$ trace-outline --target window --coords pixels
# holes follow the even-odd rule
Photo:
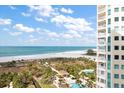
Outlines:
[[[119,88],[119,84],[118,83],[114,83],[114,88]]]
[[[108,51],[111,51],[111,47],[112,46],[108,45]]]
[[[119,40],[119,36],[115,36],[114,39],[115,40]]]
[[[123,70],[124,69],[124,65],[121,65],[121,69]]]
[[[119,8],[114,8],[114,12],[119,12]]]
[[[111,19],[108,19],[108,25],[111,24]]]
[[[122,74],[121,77],[121,79],[124,79],[124,74]]]
[[[101,74],[104,75],[104,71],[101,71]]]
[[[109,35],[108,39],[108,43],[112,42],[111,41],[111,37]]]
[[[119,46],[114,46],[114,50],[119,50]]]
[[[119,26],[115,26],[114,29],[115,31],[119,31]]]
[[[114,69],[119,69],[119,65],[115,64],[114,67]]]
[[[122,21],[124,21],[124,17],[122,17]]]
[[[124,50],[124,46],[121,46],[121,50]]]
[[[111,74],[109,73],[107,73],[107,85],[110,89],[111,85]]]
[[[119,79],[119,74],[114,74],[114,78]]]
[[[108,11],[108,15],[111,15],[111,10],[109,9]]]
[[[123,56],[122,54],[121,59],[124,60],[124,55]]]
[[[111,61],[111,55],[108,55],[108,61]]]
[[[122,36],[122,40],[124,40],[124,36]]]
[[[124,7],[123,8],[122,6],[121,11],[124,11]]]
[[[120,59],[119,58],[119,55],[115,55],[114,58],[116,60]]]
[[[119,17],[115,17],[114,20],[116,22],[120,21],[119,20]]]
[[[122,26],[121,29],[121,31],[124,31],[124,26]]]
[[[124,88],[124,84],[121,84],[121,88]]]
[[[108,28],[108,33],[111,33],[111,28]]]
[[[105,83],[105,80],[103,79],[100,80],[101,83]]]

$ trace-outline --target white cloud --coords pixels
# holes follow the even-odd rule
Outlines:
[[[12,21],[11,19],[4,19],[0,18],[0,25],[10,25]]]
[[[81,38],[83,36],[81,34],[76,31],[71,30],[67,32],[72,36],[74,37],[72,38]]]
[[[10,35],[14,36],[18,36],[22,34],[22,32],[10,32]]]
[[[3,28],[3,31],[9,31],[9,29],[7,28]]]
[[[30,13],[21,12],[23,13],[20,14],[26,17],[29,17],[30,15]]]
[[[64,26],[67,30],[80,31],[78,32],[87,31],[93,31],[93,28],[91,27],[91,23],[90,23],[83,18],[74,18],[69,16],[59,15],[51,19],[51,22],[53,22],[57,24],[58,26],[58,24]]]
[[[60,35],[55,32],[50,31],[48,30],[44,30],[44,33],[49,37],[56,38],[60,37],[58,36]]]
[[[42,5],[38,6],[34,5],[35,6],[31,5],[33,6],[29,6],[31,13],[33,11],[37,11],[37,13],[41,16],[48,17],[52,16],[51,15],[54,11],[55,10],[51,7],[53,6],[47,5]]]
[[[29,38],[31,39],[24,41],[27,43],[34,43],[32,44],[37,43],[41,42],[41,40],[37,38]]]
[[[20,31],[27,32],[34,32],[35,30],[33,28],[25,26],[22,24],[17,24],[12,27]]]
[[[34,38],[34,36],[33,35],[29,35],[30,38]]]
[[[14,10],[16,9],[17,8],[11,5],[9,7],[13,10]]]
[[[41,18],[35,17],[35,20],[39,22],[43,22],[44,21],[43,18]]]
[[[59,35],[57,33],[53,32],[49,32],[48,35],[48,36],[53,37],[57,37],[58,39]]]
[[[60,11],[64,13],[71,14],[74,12],[74,11],[69,8],[68,9],[64,8],[61,8]]]
[[[63,34],[62,37],[68,39],[73,38],[73,36],[69,34]]]

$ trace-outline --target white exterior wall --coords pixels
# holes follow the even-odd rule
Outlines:
[[[121,69],[121,65],[124,65],[124,60],[121,59],[121,55],[124,55],[124,50],[121,50],[121,46],[123,45],[124,47],[124,40],[121,40],[121,36],[124,36],[124,31],[121,31],[121,27],[122,26],[124,26],[124,20],[122,23],[121,17],[124,17],[124,12],[121,11],[121,7],[124,7],[124,6],[106,6],[106,11],[105,9],[106,15],[106,20],[105,18],[106,24],[106,33],[105,37],[106,41],[105,47],[106,45],[106,51],[107,52],[103,52],[103,54],[105,53],[106,55],[106,59],[104,63],[106,63],[106,68],[104,69],[99,67],[98,65],[100,61],[99,58],[99,54],[102,54],[102,52],[99,51],[98,47],[97,48],[98,52],[97,58],[98,56],[97,69],[97,78],[105,78],[103,79],[107,80],[107,76],[108,71],[111,75],[111,87],[114,87],[114,83],[118,83],[120,88],[122,83],[123,85],[124,83],[124,79],[121,79],[121,74],[124,74],[124,70]],[[107,60],[107,55],[111,55],[111,70],[108,70],[107,68],[107,64],[108,58]],[[106,80],[106,83],[100,83],[97,79],[97,87],[107,87],[107,82]],[[111,50],[112,51],[108,52],[108,45],[109,45],[107,40],[108,38],[109,35],[111,38]],[[98,74],[99,69],[100,70],[104,70],[105,72],[105,76],[102,76]],[[115,64],[118,64],[119,66],[119,70],[115,70],[114,67]],[[119,36],[119,41],[115,41],[114,38],[114,36]],[[119,55],[119,60],[115,60],[114,57],[114,55]],[[119,74],[119,79],[115,79],[114,76],[114,74]],[[119,26],[120,28],[118,31],[115,31],[114,27],[116,26]],[[115,22],[114,19],[115,17],[119,17],[119,22]],[[117,45],[119,46],[119,50],[114,50],[114,46]],[[118,8],[117,7],[119,8],[119,12],[114,12],[114,8]],[[111,19],[111,23],[112,24],[108,25],[108,21],[109,17]],[[108,9],[111,9],[111,15],[108,15]],[[108,27],[112,28],[111,29],[111,33],[108,33]],[[97,24],[97,28],[98,30],[100,29]],[[98,10],[97,12],[97,16],[99,14]],[[98,45],[96,46],[99,46],[99,42],[97,40],[98,44]],[[99,22],[98,18],[97,21],[98,22]],[[102,59],[101,62],[103,62]]]

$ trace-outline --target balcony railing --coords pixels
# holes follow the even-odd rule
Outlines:
[[[106,69],[106,67],[104,66],[98,65],[98,68],[102,69]]]
[[[106,50],[104,49],[99,49],[99,52],[106,52]]]
[[[98,12],[101,12],[105,10],[105,5],[102,5],[98,6]]]
[[[104,57],[98,57],[98,61],[106,61],[106,58]]]
[[[105,33],[98,33],[98,35],[99,37],[104,36],[107,34]]]
[[[105,43],[105,41],[101,42],[98,42],[99,45],[102,45],[100,44],[104,45]]]

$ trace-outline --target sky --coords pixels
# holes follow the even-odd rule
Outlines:
[[[0,46],[96,46],[96,6],[94,5],[42,5],[38,6],[30,5],[32,6],[20,5],[15,6],[5,5],[0,5]]]

